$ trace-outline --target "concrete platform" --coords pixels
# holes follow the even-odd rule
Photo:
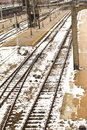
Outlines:
[[[14,17],[10,18],[8,18],[6,19],[0,20],[0,33],[8,29],[13,27],[14,21]],[[27,15],[25,14],[24,14],[20,16],[17,16],[18,23],[20,23],[26,20],[27,19]]]
[[[0,33],[7,30],[8,29],[12,27],[13,27],[14,22],[14,20],[15,22],[14,17],[10,17],[12,18],[3,19],[1,20],[0,18]],[[27,14],[22,14],[19,16],[17,16],[17,19],[18,23],[25,22],[23,21],[27,20]],[[51,10],[48,8],[44,9],[41,9],[40,11],[40,15],[44,15],[42,14],[49,12]]]
[[[50,16],[42,22],[40,24],[41,28],[39,29],[38,27],[34,28],[30,28],[21,34],[14,38],[3,44],[2,46],[17,46],[15,45],[24,46],[35,46],[47,33],[64,15],[69,11],[56,11],[55,13],[51,15],[51,18]],[[31,32],[32,30],[32,34],[31,36]]]

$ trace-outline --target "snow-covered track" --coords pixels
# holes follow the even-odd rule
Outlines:
[[[43,42],[45,42],[45,40],[47,40],[50,37],[51,34],[53,34],[52,38],[49,41],[48,43],[50,43],[52,39],[52,41],[55,36],[59,31],[62,27],[68,18],[70,17],[70,13],[67,14],[55,25],[55,27],[53,27],[53,29],[50,30],[50,32],[45,36],[37,46],[35,47],[35,49],[32,51],[33,52],[26,57],[26,58],[5,81],[0,85],[0,88],[2,88],[4,84],[5,85],[5,83],[7,83],[7,80],[9,82],[9,80],[12,80],[17,73],[21,68],[23,65],[26,64],[27,60],[29,60],[32,56],[37,51],[37,49],[39,49],[39,47],[42,45],[43,46]],[[57,31],[54,30],[57,28]],[[53,31],[54,31],[54,32]],[[54,33],[54,34],[53,33]],[[11,79],[10,79],[11,78]],[[0,97],[1,97],[1,96]]]
[[[71,38],[66,50],[65,53],[63,52],[66,47],[66,45],[64,48],[64,45],[67,39],[66,38],[69,32],[68,32],[58,51],[57,55],[56,55],[52,65],[51,66],[49,71],[40,89],[39,93],[38,93],[36,98],[27,116],[23,126],[22,129],[23,130],[33,130],[33,129],[37,130],[37,129],[41,130],[45,130],[47,126],[47,124],[49,120],[50,115],[53,105],[58,89],[61,79],[63,73],[67,58],[68,58],[69,51],[71,46],[72,40]],[[56,70],[58,70],[58,72],[56,76],[55,74],[54,79],[53,83],[54,82],[53,84],[52,81],[49,82],[50,77],[54,74],[52,73]],[[60,66],[60,59],[63,59],[64,60],[62,64]],[[55,79],[55,76],[57,77],[57,79]],[[61,54],[63,54],[62,58],[61,55]],[[58,74],[59,73],[59,76]]]
[[[47,72],[44,72],[44,82],[42,79],[42,82],[44,85],[56,61],[56,59],[58,56],[63,45],[66,40],[68,34],[69,34],[71,24],[68,28],[66,27],[65,29],[65,23],[68,21],[70,24],[69,19],[70,14],[68,14],[50,31],[47,35],[36,47],[35,49],[18,68],[12,73],[9,77],[0,87],[1,87],[0,94],[1,95],[0,100],[1,107],[3,107],[3,104],[6,103],[8,104],[8,110],[7,114],[6,119],[1,128],[1,130],[3,130],[11,126],[12,126],[12,122],[11,117],[15,118],[16,114],[15,113],[17,109],[17,101],[19,100],[20,96],[19,96],[23,88],[24,90],[25,88],[24,83],[25,83],[27,78],[31,72],[34,73],[33,70],[35,64],[40,64],[37,62],[41,62],[43,61],[42,58],[43,56],[45,59],[45,55],[48,55],[48,51],[46,50],[50,50],[51,53],[51,48],[52,46],[52,51],[54,52],[53,56],[49,59],[49,62],[44,66],[48,66]],[[17,122],[18,130],[19,130],[21,126],[20,126],[21,124],[23,128],[23,121],[24,123],[26,119],[25,119],[27,114],[26,109],[25,109],[23,113],[21,115],[23,120],[19,119],[20,125]],[[64,32],[62,40],[59,44],[55,42],[54,43],[54,39],[59,32],[60,34],[60,30]],[[28,104],[29,106],[28,101],[26,107],[28,111]],[[65,46],[66,50],[68,47]],[[54,51],[54,47],[56,48]],[[42,74],[43,76],[43,71]],[[24,116],[24,120],[23,118]],[[29,114],[29,111],[28,112]]]

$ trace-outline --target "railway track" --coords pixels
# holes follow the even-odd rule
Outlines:
[[[54,65],[56,65],[61,68],[60,64],[59,63],[57,64],[58,60],[60,61],[60,56],[62,52],[63,54],[64,49],[66,50],[63,58],[65,59],[63,64],[61,64],[62,65],[62,69],[61,69],[58,77],[59,77],[56,84],[57,84],[54,88],[53,92],[51,93],[52,99],[52,100],[48,103],[53,102],[55,96],[53,96],[57,94],[55,94],[55,90],[56,92],[58,87],[55,87],[59,85],[64,68],[68,56],[69,48],[70,50],[71,41],[70,24],[67,28],[67,22],[70,23],[70,13],[63,18],[62,19],[47,35],[48,36],[44,38],[39,45],[37,45],[35,49],[22,63],[0,86],[0,107],[4,107],[3,106],[5,103],[8,104],[8,113],[7,111],[5,122],[2,124],[1,129],[1,130],[8,129],[18,129],[18,130],[22,128],[23,129],[27,129],[27,123],[26,123],[29,117],[33,111],[33,107],[37,105],[38,104],[38,100],[41,100],[40,95],[43,94],[42,97],[43,97],[45,91],[42,91],[47,89],[46,85],[47,83],[47,81],[52,74],[53,68],[54,70]],[[23,89],[27,89],[26,86],[26,81],[30,75],[31,78],[31,74],[35,79],[38,79],[38,80],[34,83],[39,85],[39,88],[37,88],[38,93],[35,93],[34,91],[35,98],[33,103],[30,101],[31,106],[26,99],[26,102],[21,113],[19,112],[20,114],[18,122],[16,121],[15,120],[15,119],[17,115],[17,110],[19,110],[18,105],[20,100],[21,94]],[[37,75],[33,75],[35,74],[34,70],[42,61],[42,65],[43,63],[42,57],[44,59],[46,59],[46,63],[44,67],[44,69],[39,76],[39,78]],[[64,40],[60,40],[58,44],[54,39],[58,34],[60,38],[60,32],[62,32],[63,36],[61,37],[66,37],[62,39]],[[69,45],[65,46],[65,44],[67,40],[70,40]],[[51,54],[52,50],[53,52],[51,58],[49,58],[49,50]],[[44,109],[44,111],[42,115],[46,115],[46,109]],[[41,87],[38,83],[38,81],[40,78]],[[49,100],[50,91],[47,90],[49,94],[48,93],[48,98]],[[32,80],[31,79],[29,85],[32,84]],[[51,88],[49,87],[49,90],[53,89],[52,85]],[[46,122],[44,123],[46,124],[47,120],[48,119],[46,116]],[[50,113],[51,109],[47,108],[50,110],[48,113],[50,114]],[[46,68],[47,70],[46,72],[45,70]],[[44,98],[44,102],[46,101]],[[49,83],[47,84],[50,86]],[[26,109],[23,109],[25,108],[26,106]],[[48,57],[47,59],[45,58]],[[45,120],[44,116],[43,117]],[[45,125],[45,124],[44,129],[45,129]],[[65,55],[66,54],[68,55]],[[35,89],[35,86],[34,87]],[[52,104],[51,105],[52,107]],[[23,125],[24,124],[26,125]]]
[[[69,16],[70,17],[70,13],[67,14],[49,31],[49,33],[46,35],[46,37],[44,37],[38,45],[36,45],[35,49],[32,52],[32,53],[27,56],[27,58],[21,63],[19,67],[17,67],[17,69],[8,77],[7,80],[4,81],[0,87],[2,87],[4,85],[4,83],[6,83],[8,79],[9,80],[9,78],[12,78],[12,75],[13,75],[18,72],[20,69],[34,53],[34,52],[36,52],[38,48],[39,49],[40,46],[43,46],[43,43],[46,39],[49,38],[49,41],[48,42],[50,42],[50,41],[53,40],[54,37],[59,31],[61,29],[64,24]],[[53,36],[52,37],[51,40],[50,39],[49,37],[50,37],[51,33]],[[57,28],[57,31],[54,31]],[[53,35],[53,33],[55,34]],[[58,27],[58,28],[57,27]],[[54,32],[53,32],[54,31]]]
[[[0,45],[1,45],[12,38],[14,37],[12,36],[16,36],[25,30],[28,29],[28,25],[26,20],[25,22],[24,22],[20,24],[20,28],[17,29],[17,30],[14,28],[12,28],[7,31],[6,30],[6,34],[5,32],[0,35]]]
[[[18,35],[24,31],[28,29],[28,25],[27,21],[23,21],[25,22],[20,23],[20,28],[19,28],[16,30],[15,28],[11,28],[7,31],[5,31],[5,32],[0,34],[0,45],[1,45],[12,38],[13,38],[14,35],[14,37]],[[42,15],[40,15],[40,22],[44,20],[53,13],[54,13],[55,10],[54,9],[50,12],[46,13]]]
[[[58,91],[58,89],[61,79],[63,72],[66,62],[69,52],[71,45],[71,41],[73,40],[70,40],[70,43],[67,49],[67,54],[65,50],[65,54],[62,58],[62,60],[64,60],[62,64],[63,65],[60,65],[60,61],[61,55],[63,52],[62,47],[64,50],[63,45],[65,41],[63,43],[60,47],[60,49],[55,57],[54,61],[45,79],[43,84],[42,85],[38,94],[31,108],[31,109],[27,115],[26,119],[22,128],[22,130],[30,130],[28,129],[32,130],[37,129],[45,130],[47,127],[48,122],[49,120],[50,114],[52,110],[53,106],[57,91]],[[54,77],[54,74],[53,73],[55,70],[58,71],[58,75],[57,73]],[[54,78],[52,83],[52,81],[53,80],[49,81],[50,77],[52,77],[52,74]],[[55,76],[58,78],[55,79]],[[59,56],[60,54],[60,58]],[[60,70],[60,73],[59,71]]]
[[[17,36],[19,34],[23,31],[28,29],[28,26],[27,21],[22,21],[24,22],[20,23],[20,29],[19,27],[16,31],[16,29],[11,27],[11,28],[6,31],[3,32],[5,33],[1,33],[0,36],[0,44],[2,44],[10,39],[12,39],[10,38],[14,36],[13,35]],[[42,21],[48,17],[52,12],[49,12],[40,16],[41,17],[40,21]]]

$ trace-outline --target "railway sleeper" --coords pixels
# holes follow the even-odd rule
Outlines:
[[[31,129],[31,128],[35,128],[35,129],[36,130],[37,127],[38,129],[38,126],[42,127],[40,125],[36,124],[35,125],[33,124],[27,124],[26,127]],[[26,129],[25,128],[25,130],[26,130]],[[33,129],[33,130],[34,130],[34,129]]]
[[[25,130],[34,130],[33,128],[25,128]],[[41,130],[39,128],[35,128],[35,130],[39,130]]]
[[[30,120],[26,123],[31,124],[36,124],[37,122],[37,124],[42,121],[40,120],[36,121],[38,120]]]
[[[44,115],[45,111],[42,107],[41,109],[35,109],[32,111],[36,112],[35,111],[37,112],[35,115],[38,115],[39,112],[39,115],[42,115],[40,114]],[[32,115],[34,114],[33,112]]]
[[[36,108],[35,110],[34,108],[33,113],[37,113],[35,114],[40,113],[44,113],[46,112],[41,110],[43,109],[39,109],[38,112]]]
[[[31,120],[43,120],[43,117],[34,117],[34,119],[31,115],[29,118]]]
[[[44,114],[40,113],[41,114],[37,113],[37,114],[32,113],[31,116],[34,117],[44,117]]]
[[[43,90],[44,93],[48,92],[53,93],[54,90],[47,90],[49,91]]]
[[[46,100],[50,99],[47,97],[40,96],[40,99],[48,99]]]

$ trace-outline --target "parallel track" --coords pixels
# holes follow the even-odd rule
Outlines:
[[[46,36],[46,37],[42,39],[42,40],[35,48],[30,55],[28,55],[24,61],[20,64],[10,76],[0,85],[0,89],[6,82],[7,84],[7,82],[10,78],[13,79],[15,75],[21,68],[25,63],[26,65],[27,59],[28,61],[37,50],[42,44],[43,46],[43,42],[48,39],[53,32],[54,30],[54,35],[52,37],[49,41],[49,44],[53,39],[56,34],[57,34],[64,24],[69,16],[70,16],[70,13],[69,13],[65,15],[57,24],[54,28],[50,30],[50,31]],[[56,32],[55,29],[57,28],[58,28]],[[52,30],[52,31],[51,32],[51,30]]]
[[[23,21],[25,22],[20,23],[20,28],[17,29],[17,30],[14,28],[12,28],[7,31],[5,32],[7,33],[1,33],[0,36],[0,45],[1,45],[10,39],[11,39],[11,36],[12,38],[14,34],[16,36],[25,30],[29,29],[28,28],[28,26],[27,21]],[[52,11],[44,14],[40,16],[41,18],[40,17],[40,22],[44,20],[54,12],[54,10],[52,10]]]
[[[66,39],[66,37],[61,45],[59,50],[56,56],[55,57],[54,61],[45,79],[43,84],[42,85],[38,94],[32,106],[30,111],[29,112],[25,122],[23,126],[22,130],[35,130],[33,129],[37,130],[37,129],[41,130],[45,130],[47,126],[49,119],[50,115],[53,105],[58,89],[61,79],[65,66],[67,58],[68,58],[69,51],[71,46],[72,41],[70,38],[70,42],[67,49],[67,53],[65,50],[65,54],[64,52],[62,59],[64,60],[62,64],[60,65],[59,65],[61,57],[62,52],[63,54],[65,39]],[[59,76],[55,76],[58,78],[56,80],[54,76],[54,78],[53,85],[51,82],[53,81],[49,82],[50,77],[54,74],[51,74],[56,70],[58,70],[58,68],[60,72],[58,72]],[[60,69],[61,67],[61,71]],[[8,121],[9,123],[9,120]]]
[[[52,32],[51,30],[47,37],[43,41],[46,43],[41,42],[35,49],[25,60],[8,78],[8,79],[5,80],[0,87],[1,88],[0,95],[1,95],[0,97],[1,101],[0,99],[0,104],[1,108],[2,106],[6,101],[9,105],[10,107],[5,121],[4,124],[3,124],[1,129],[3,130],[9,126],[10,124],[11,126],[11,120],[10,116],[11,116],[15,115],[14,113],[16,108],[15,106],[20,93],[27,78],[33,67],[38,60],[41,56],[47,47],[50,45],[54,38],[62,27],[66,21],[67,19],[70,15],[69,13],[68,15],[64,17],[65,18],[61,20],[59,24],[57,24],[53,30],[55,31]],[[39,93],[38,92],[38,97],[36,97],[34,104],[33,102],[33,106],[34,106],[38,99],[41,93],[42,93],[44,92],[40,92],[44,89],[43,88],[47,81],[46,81],[50,75],[52,70],[55,63],[58,58],[65,41],[66,41],[68,35],[71,35],[69,34],[70,30],[66,32],[65,38],[64,38],[62,43],[61,44],[58,49],[58,53],[56,54],[55,58],[50,66],[46,77],[41,88]],[[63,64],[63,66],[60,74],[60,78],[58,80],[58,84],[59,84],[63,71],[68,55],[69,49],[68,50],[67,55]],[[25,122],[25,126],[21,126],[23,127],[23,129],[27,127],[26,124],[27,120],[29,116],[29,112],[28,114]],[[49,40],[45,41],[48,37]],[[33,111],[32,109],[31,109],[30,115],[32,111]],[[70,45],[68,45],[69,47],[67,48],[70,48]],[[45,125],[44,128],[45,130]],[[24,73],[23,71],[24,69]],[[54,95],[53,93],[52,95]],[[21,74],[22,73],[24,74]],[[13,115],[12,114],[13,112]],[[21,120],[20,121],[21,123]]]

